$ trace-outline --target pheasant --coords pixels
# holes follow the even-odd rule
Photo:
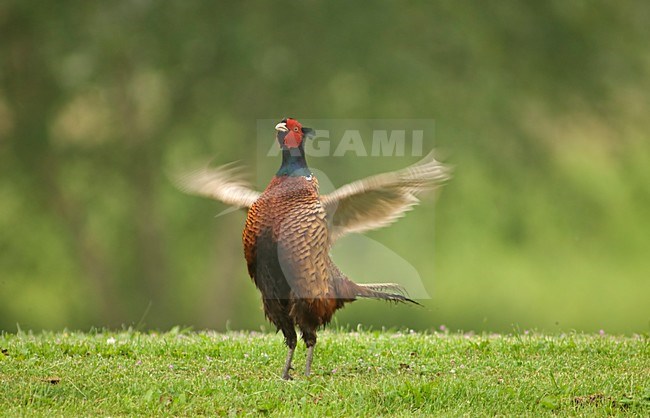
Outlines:
[[[332,244],[345,234],[370,230],[390,224],[419,202],[416,196],[421,191],[437,187],[449,178],[449,170],[430,154],[419,162],[405,169],[373,176],[344,186],[327,195],[320,195],[318,181],[307,166],[304,148],[304,141],[315,136],[313,130],[303,126],[293,118],[286,118],[276,125],[276,139],[282,151],[282,164],[263,193],[256,192],[241,177],[237,169],[230,164],[215,169],[203,168],[179,178],[177,184],[185,192],[212,198],[248,211],[242,240],[249,274],[262,296],[265,316],[283,333],[288,350],[281,377],[288,380],[297,341],[296,325],[300,331],[307,348],[305,375],[310,376],[314,350],[317,340],[316,330],[330,322],[334,312],[358,298],[381,299],[396,302],[417,303],[406,296],[401,286],[394,284],[359,284],[352,281],[339,270],[329,255]]]

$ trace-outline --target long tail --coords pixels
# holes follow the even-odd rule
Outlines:
[[[360,297],[386,300],[398,303],[412,303],[416,305],[422,306],[421,304],[411,299],[405,295],[405,289],[400,285],[392,283],[379,283],[361,284],[355,283],[356,297]]]

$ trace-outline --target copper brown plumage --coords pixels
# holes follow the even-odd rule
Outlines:
[[[236,169],[231,166],[196,171],[179,179],[178,184],[184,191],[217,199],[234,206],[246,208],[248,212],[243,237],[244,253],[250,276],[261,293],[266,317],[283,333],[288,349],[282,377],[288,380],[297,339],[297,326],[308,349],[305,374],[310,374],[317,329],[329,323],[334,313],[346,303],[361,297],[417,303],[403,295],[401,286],[394,284],[357,284],[350,280],[338,269],[329,256],[331,245],[336,239],[350,232],[359,232],[384,226],[394,221],[418,202],[416,196],[419,192],[441,185],[449,176],[448,169],[433,158],[431,154],[418,163],[403,170],[378,175],[346,185],[327,195],[320,195],[317,178],[308,170],[302,142],[314,132],[288,117],[277,125],[277,140],[282,150],[282,165],[263,193],[258,193],[239,177]]]

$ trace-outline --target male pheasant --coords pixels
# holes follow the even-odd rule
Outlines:
[[[331,245],[340,237],[351,232],[361,232],[384,226],[394,221],[418,202],[415,194],[442,184],[449,176],[448,169],[429,155],[419,162],[403,170],[373,176],[344,186],[327,195],[320,195],[317,179],[307,166],[304,149],[304,140],[314,136],[313,130],[302,126],[297,120],[288,117],[276,125],[276,138],[282,151],[282,163],[274,178],[262,193],[255,191],[228,165],[213,169],[206,168],[189,174],[179,180],[179,187],[186,192],[210,197],[236,207],[246,208],[248,212],[243,237],[244,252],[250,276],[261,293],[266,317],[283,333],[288,351],[282,374],[283,379],[291,379],[289,373],[297,340],[296,325],[300,330],[307,349],[305,376],[310,374],[317,329],[330,321],[335,311],[359,297],[381,299],[398,302],[416,302],[404,296],[401,286],[394,284],[357,284],[346,277],[332,261],[329,254]]]

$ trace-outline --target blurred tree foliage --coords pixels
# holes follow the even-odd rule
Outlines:
[[[256,121],[263,118],[435,118],[437,144],[455,167],[455,177],[436,204],[435,231],[431,198],[394,227],[368,234],[417,268],[432,298],[419,310],[367,302],[353,304],[338,317],[339,322],[429,329],[445,322],[449,328],[507,330],[514,326],[555,330],[603,328],[614,333],[647,330],[650,322],[650,140],[650,24],[650,5],[644,1],[454,2],[355,2],[68,1],[46,2],[5,0],[0,5],[0,330],[103,326],[168,327],[177,323],[218,329],[261,326],[264,322],[256,291],[247,278],[239,238],[244,219],[241,213],[214,218],[224,206],[178,193],[165,174],[199,158],[255,163]],[[320,162],[337,185],[388,168],[384,161],[351,157]],[[375,281],[371,267],[344,260],[359,281]],[[392,169],[412,161],[391,161]]]

